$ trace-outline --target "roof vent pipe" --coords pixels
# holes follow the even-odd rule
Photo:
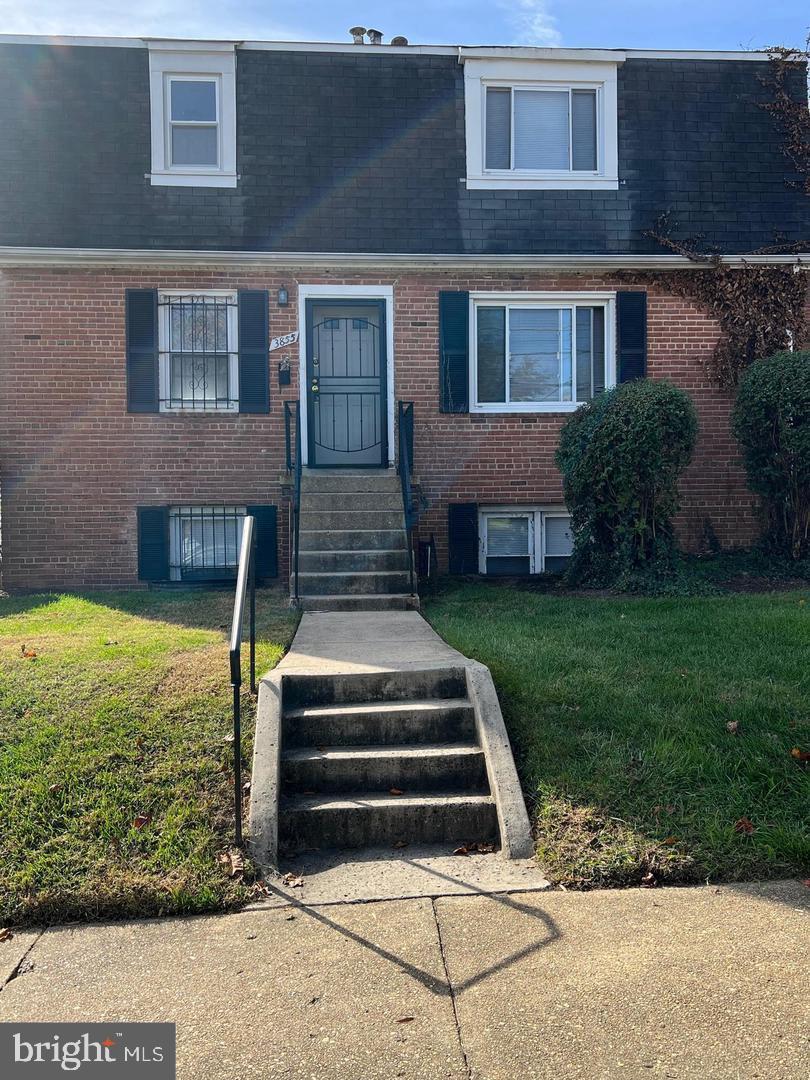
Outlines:
[[[408,46],[409,42],[407,37],[401,36],[396,36],[391,39],[390,44],[392,46]]]
[[[366,28],[359,26],[350,28],[349,32],[352,36],[354,45],[364,45],[364,36],[366,32]]]
[[[382,45],[382,31],[369,28],[366,32],[371,45]]]

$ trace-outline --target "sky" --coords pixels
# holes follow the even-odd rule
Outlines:
[[[151,36],[259,40],[349,41],[348,28],[356,24],[382,29],[386,39],[403,33],[414,44],[513,44],[578,47],[682,49],[760,49],[774,44],[801,45],[810,29],[810,11],[806,0],[779,0],[771,6],[759,0],[503,0],[393,0],[297,0],[285,3],[274,0],[134,0],[0,0],[0,34],[49,34]]]

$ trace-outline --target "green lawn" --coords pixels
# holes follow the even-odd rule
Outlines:
[[[233,591],[182,591],[32,596],[0,599],[0,923],[199,912],[233,907],[251,895],[249,883],[230,879],[216,859],[232,842],[232,741],[227,646]],[[280,591],[260,591],[258,602],[258,671],[278,663],[297,623]],[[254,712],[252,700],[245,694],[244,754],[248,764]]]
[[[574,887],[790,876],[810,871],[810,771],[790,751],[810,751],[810,591],[688,599],[635,599],[552,596],[503,584],[461,584],[427,601],[425,614],[449,643],[492,668],[524,785],[535,810],[538,855],[554,880]]]

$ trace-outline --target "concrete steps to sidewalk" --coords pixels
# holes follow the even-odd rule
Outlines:
[[[302,476],[299,522],[299,557],[297,578],[293,571],[290,580],[291,595],[298,597],[299,606],[306,610],[402,610],[418,603],[413,595],[401,490],[398,476],[391,470],[306,470]]]
[[[473,711],[462,672],[452,669],[396,671],[364,674],[290,675],[285,680],[281,720],[279,846],[287,854],[314,848],[352,848],[403,841],[416,843],[490,841],[498,836],[497,808],[490,792],[485,755],[477,737]]]

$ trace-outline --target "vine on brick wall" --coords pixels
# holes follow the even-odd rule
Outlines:
[[[721,327],[721,336],[707,365],[709,377],[722,389],[736,388],[742,373],[756,359],[808,343],[807,308],[808,272],[792,266],[761,265],[751,262],[735,268],[724,265],[720,254],[700,251],[700,238],[684,241],[675,240],[669,215],[664,213],[645,235],[673,253],[685,256],[703,268],[699,270],[663,275],[666,285],[676,294],[698,301],[714,315]],[[787,180],[810,196],[810,113],[805,100],[798,100],[790,93],[789,78],[798,63],[810,61],[810,45],[803,52],[778,46],[770,49],[770,74],[760,80],[770,91],[771,99],[760,106],[774,118],[783,135],[783,151],[802,181]],[[787,254],[808,250],[810,242],[781,243],[777,237],[774,244],[750,253],[754,255]],[[654,280],[662,282],[662,275],[656,275]]]

